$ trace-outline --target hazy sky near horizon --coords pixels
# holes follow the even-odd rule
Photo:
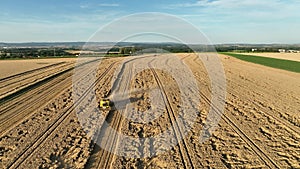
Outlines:
[[[138,0],[118,0],[110,1],[88,0],[5,0],[1,2],[0,21],[0,42],[55,42],[78,41],[86,41],[100,28],[121,17],[132,14],[144,12],[158,12],[170,14],[184,19],[192,24],[204,33],[212,43],[300,43],[300,0],[187,0],[183,1],[175,0],[154,0],[150,1]],[[189,32],[181,31],[188,36]]]

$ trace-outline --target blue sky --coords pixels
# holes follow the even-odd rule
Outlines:
[[[154,0],[150,1],[138,0],[105,1],[93,0],[41,0],[37,1],[29,0],[1,0],[0,21],[0,42],[47,42],[70,41],[87,41],[93,33],[100,28],[118,18],[131,14],[143,12],[160,12],[175,15],[186,20],[202,31],[210,40],[213,43],[300,43],[300,0],[187,0],[183,1],[173,0]]]

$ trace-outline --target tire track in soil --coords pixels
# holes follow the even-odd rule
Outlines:
[[[180,127],[176,121],[176,117],[173,110],[172,106],[168,98],[167,92],[165,90],[162,83],[159,78],[159,77],[156,72],[155,69],[152,68],[151,64],[149,64],[150,69],[152,72],[154,76],[154,78],[158,85],[160,89],[163,99],[164,97],[164,102],[166,106],[167,110],[174,132],[176,138],[177,138],[179,150],[181,150],[179,152],[182,159],[182,163],[184,167],[184,168],[188,169],[189,168],[196,168],[192,159],[192,153],[190,153],[188,146],[188,145],[185,140],[180,129]],[[182,140],[182,142],[180,138],[184,138]]]
[[[127,168],[147,168],[154,165],[167,166],[166,164],[163,164],[157,161],[157,158],[162,158],[158,156],[157,157],[155,150],[155,144],[154,139],[149,138],[146,143],[146,139],[141,139],[139,143],[133,142],[135,143],[129,143],[132,147],[134,144],[134,146],[139,153],[142,158],[131,159],[123,157],[122,159],[119,159],[117,166],[120,165]],[[155,132],[150,131],[152,127],[147,127],[147,125],[142,125],[139,123],[133,123],[127,120],[126,123],[128,123],[127,125],[129,132],[125,130],[124,132],[128,135],[135,134],[131,137],[145,138],[152,137],[150,136],[156,135],[157,131]],[[163,131],[162,124],[163,122],[164,124],[166,119],[171,126],[172,121],[169,117],[168,111],[166,109],[166,113],[164,116],[164,121],[161,121],[161,123],[157,122],[155,124],[156,128],[159,128],[159,133]],[[147,77],[151,76],[153,79],[153,83],[157,83],[154,78],[153,72],[149,69],[147,69],[151,75],[146,75]],[[169,57],[168,59],[164,61],[165,64],[171,66],[170,61],[171,61]],[[181,157],[179,152],[179,155],[174,162],[179,162]],[[141,82],[142,86],[139,87],[142,87],[150,80],[146,80],[146,82]],[[149,158],[145,158],[145,154],[152,156]],[[181,61],[189,56],[189,55],[179,59],[181,60]],[[176,147],[174,151],[178,151]],[[146,89],[145,91],[149,90],[150,89]],[[154,60],[152,59],[151,63]],[[150,125],[154,125],[153,123]],[[183,166],[185,166],[183,162]],[[174,153],[172,156],[175,155]],[[129,133],[132,132],[134,133]]]
[[[298,124],[294,122],[289,121],[288,119],[282,118],[278,116],[277,117],[274,113],[270,113],[267,111],[271,110],[274,112],[275,112],[281,116],[281,112],[277,111],[272,106],[264,105],[264,103],[259,101],[254,101],[244,97],[243,99],[247,99],[247,101],[249,101],[259,108],[264,110],[263,113],[267,116],[269,116],[276,120],[278,122],[286,126],[294,132],[298,134],[299,134],[300,125],[300,121],[299,124]],[[235,91],[236,90],[230,90],[230,94],[237,96],[240,94]],[[239,87],[244,87],[239,83],[235,83],[235,82],[231,80],[230,82]],[[264,88],[263,93],[265,93],[270,92]],[[242,76],[240,77],[244,80],[248,80],[248,79]],[[260,92],[262,92],[261,90]],[[257,94],[259,94],[258,92]]]
[[[225,165],[224,161],[221,161],[222,157],[219,151],[216,151],[214,143],[210,143],[212,139],[202,142],[199,140],[205,125],[210,106],[206,101],[200,98],[199,113],[195,125],[192,126],[191,130],[191,134],[186,137],[188,141],[189,146],[193,148],[191,150],[194,154],[195,166],[198,168],[230,168]],[[211,85],[209,84],[210,80],[208,76],[207,70],[204,65],[193,67],[189,62],[192,62],[194,65],[195,59],[192,59],[195,53],[189,53],[184,55],[180,54],[176,56],[180,58],[180,61],[190,69],[192,73],[197,82],[199,92],[207,93],[206,97],[210,98],[211,94]],[[197,71],[193,70],[196,68]]]
[[[51,124],[49,125],[45,131],[40,133],[38,137],[32,142],[30,146],[26,147],[23,152],[19,154],[17,158],[15,158],[12,162],[11,161],[7,167],[8,168],[17,168],[33,154],[38,148],[41,145],[46,141],[49,136],[53,134],[56,129],[64,122],[67,117],[69,117],[74,110],[75,107],[83,100],[87,93],[93,89],[94,85],[98,83],[100,80],[104,78],[113,67],[116,63],[117,62],[114,62],[105,70],[91,86],[89,86],[88,90],[84,92],[84,93],[77,103],[74,103],[74,105],[68,108],[65,112],[61,113],[57,119]]]
[[[99,169],[108,168],[112,168],[112,164],[116,157],[115,153],[119,144],[119,140],[118,133],[120,130],[122,126],[123,119],[122,114],[124,114],[123,110],[114,111],[116,110],[110,110],[107,115],[105,119],[105,121],[109,124],[108,126],[104,125],[102,125],[102,126],[97,133],[97,138],[95,141],[96,143],[91,156],[87,165],[86,168],[95,168]],[[118,75],[118,81],[114,82],[113,86],[120,86],[118,91],[122,90],[120,91],[124,93],[126,92],[130,82],[130,80],[128,80],[123,86],[120,80],[125,79],[129,79],[124,77],[124,73],[125,71],[126,65],[130,63],[131,59],[123,64],[120,72]],[[131,77],[132,71],[131,67],[127,72],[127,77]],[[109,129],[108,131],[108,127],[113,127],[114,131],[111,133]],[[105,145],[105,149],[101,148],[98,144]]]
[[[33,90],[34,89],[60,76],[66,74],[64,73],[71,72],[74,68],[74,66],[59,72],[57,72],[46,78],[36,82],[37,83],[31,84],[29,85],[24,88],[23,88],[0,99],[1,110],[0,115],[3,114],[4,105],[6,107],[12,107],[13,103],[10,103],[10,105],[5,105],[5,104],[13,99],[15,99],[24,94],[25,93],[26,93]],[[98,58],[97,60],[84,62],[77,66],[83,66],[85,65],[93,62],[99,60]],[[35,94],[39,93],[37,92],[38,93],[33,93]],[[15,101],[17,100],[13,100]]]
[[[105,112],[100,112],[98,107],[90,106],[93,103],[99,102],[99,99],[109,92],[109,88],[112,76],[112,72],[116,69],[115,65],[112,70],[95,86],[94,90],[90,91],[86,98],[85,98],[71,115],[65,119],[63,123],[56,128],[55,133],[48,137],[46,141],[34,152],[30,159],[38,159],[33,161],[28,160],[22,163],[21,167],[26,166],[33,168],[37,167],[45,169],[48,168],[84,168],[90,156],[93,146],[94,134],[99,126],[102,122],[103,118],[99,116]],[[99,67],[97,74],[93,73],[92,76],[96,75],[97,78],[103,73],[114,59],[103,64],[104,66]],[[83,78],[80,83],[76,86],[75,91],[79,90],[79,93],[84,92],[83,88],[79,86],[83,85],[86,86],[85,81],[92,78],[88,74],[87,78]],[[59,108],[58,111],[64,111],[68,106],[64,106],[64,109]],[[69,94],[68,98],[72,97],[72,92],[68,92]],[[51,118],[56,120],[56,117]],[[75,99],[71,99],[70,102]],[[55,103],[59,103],[56,100]],[[96,95],[93,93],[96,92]]]
[[[295,133],[297,133],[299,136],[300,134],[300,123],[295,122],[293,123],[284,118],[281,118],[275,115],[274,112],[278,113],[276,114],[281,114],[281,112],[271,107],[264,105],[264,103],[263,102],[259,102],[251,100],[248,98],[242,98],[246,101],[248,101],[250,102],[255,106],[257,107],[255,108],[263,111],[259,111],[266,117],[270,117],[270,118],[275,120],[281,124],[287,127]],[[230,90],[230,94],[233,96],[237,96],[238,94],[236,91],[232,90]],[[229,102],[227,104],[232,107],[237,108],[236,106]],[[272,110],[272,113],[268,112],[271,110]]]
[[[21,121],[26,119],[36,111],[44,105],[45,105],[52,101],[47,101],[47,98],[55,98],[62,93],[68,89],[72,82],[72,72],[73,68],[70,68],[60,73],[53,75],[49,79],[45,79],[41,81],[36,85],[30,86],[27,88],[28,92],[8,102],[1,104],[0,111],[0,121],[1,125],[0,130],[0,136],[2,136],[11,129],[18,125]],[[89,63],[84,63],[78,66],[80,67],[85,65]]]
[[[0,162],[2,162],[2,167],[6,166],[7,164],[21,153],[36,137],[41,131],[55,120],[60,113],[72,105],[70,99],[71,95],[71,91],[70,86],[66,86],[68,89],[56,98],[51,98],[48,105],[47,103],[44,107],[41,107],[33,112],[28,112],[28,117],[20,120],[19,124],[14,124],[15,128],[10,129],[8,127],[5,135],[0,138]]]
[[[21,82],[28,79],[35,77],[39,75],[45,74],[49,74],[50,73],[45,71],[51,71],[55,69],[65,68],[66,67],[75,64],[71,62],[61,62],[59,63],[58,63],[50,65],[37,69],[36,69],[32,72],[30,71],[22,73],[5,78],[2,80],[0,80],[0,89],[1,89],[10,85],[12,85],[16,83]],[[37,80],[39,79],[34,79]],[[18,78],[19,77],[21,78]]]
[[[285,116],[283,112],[287,112],[283,109],[279,107],[283,106],[278,104],[278,109],[273,105],[277,103],[268,102],[268,97],[272,98],[281,94],[276,89],[274,94],[271,87],[266,86],[273,82],[278,82],[278,80],[274,80],[275,77],[270,77],[269,81],[264,81],[260,83],[259,79],[265,76],[264,74],[256,79],[256,77],[244,76],[245,72],[241,72],[237,75],[233,74],[230,68],[227,73],[229,74],[231,78],[227,79],[231,86],[228,91],[230,97],[235,99],[226,101],[227,106],[226,109],[231,113],[227,115],[239,126],[246,125],[249,127],[248,131],[243,131],[249,134],[248,136],[255,139],[255,144],[259,145],[267,155],[274,161],[276,160],[276,165],[282,167],[292,167],[298,168],[299,166],[299,146],[298,147],[300,137],[299,128],[300,121],[288,113]],[[257,91],[251,89],[254,82],[257,87]],[[243,91],[243,95],[237,91]],[[284,90],[279,90],[282,92],[287,92]],[[194,61],[200,61],[195,58]],[[225,65],[227,59],[225,57]],[[284,101],[288,101],[287,97]],[[239,79],[242,82],[238,83]],[[277,147],[280,145],[281,148]]]
[[[227,110],[231,112],[230,116],[239,124],[243,121],[243,125],[246,125],[251,127],[249,134],[256,138],[256,142],[263,147],[268,154],[273,156],[273,159],[277,159],[277,164],[282,168],[290,167],[295,168],[299,167],[299,137],[300,139],[299,129],[297,121],[290,122],[288,119],[277,117],[283,113],[274,108],[267,106],[268,102],[260,101],[256,99],[252,99],[244,97],[236,97],[239,96],[235,91],[230,90],[230,95],[236,99],[228,102],[227,100]],[[236,118],[235,116],[237,114],[242,117]],[[244,107],[239,105],[247,105]]]
[[[244,132],[228,115],[224,114],[221,113],[214,104],[213,105],[208,97],[207,99],[207,96],[201,92],[201,97],[209,104],[211,104],[211,106],[222,118],[239,136],[243,141],[247,143],[247,145],[251,147],[251,148],[256,154],[265,164],[268,168],[280,168],[276,162],[270,157],[269,157],[267,153],[261,148]],[[198,59],[198,57],[197,57],[194,59],[195,63]]]
[[[142,124],[138,122],[134,122],[130,120],[126,119],[124,122],[124,124],[122,132],[131,137],[139,138],[140,142],[134,142],[128,143],[124,146],[130,146],[130,150],[134,148],[138,152],[140,157],[134,159],[126,157],[120,158],[118,159],[119,165],[128,168],[148,168],[151,163],[153,159],[152,157],[156,155],[154,141],[153,137],[148,140],[144,138],[148,138],[156,134],[158,131],[152,130],[153,126],[149,128],[146,124],[142,125]],[[131,84],[135,84],[138,86],[132,85],[131,89],[138,91],[130,94],[134,94],[130,98],[144,98],[139,101],[146,99],[143,93],[148,91],[152,89],[149,85],[147,88],[147,83],[153,85],[154,81],[154,76],[153,78],[152,72],[146,69],[148,71],[138,72],[133,73],[138,76],[135,80],[131,78]],[[159,122],[155,122],[155,127],[159,129],[159,133],[163,131],[162,126]],[[143,107],[146,103],[138,103],[138,99],[137,99],[135,108],[139,108]],[[130,119],[137,118],[136,116],[142,115],[140,114],[132,113]],[[150,109],[149,104],[146,109]],[[155,118],[153,113],[151,118]],[[145,80],[150,77],[151,80]],[[145,73],[149,71],[146,75],[142,73]],[[136,96],[141,94],[144,96]],[[136,110],[139,111],[141,110]]]
[[[223,114],[217,109],[215,105],[211,104],[210,101],[206,96],[201,93],[202,99],[203,97],[206,101],[212,105],[212,107],[222,118],[226,123],[230,125],[235,132],[239,135],[241,139],[243,139],[260,158],[269,168],[280,168],[272,158],[267,155],[262,148],[261,148],[245,133],[238,125],[234,123],[232,119],[230,119],[227,115]]]
[[[52,100],[46,101],[48,97],[49,98],[55,98],[64,92],[69,88],[65,89],[63,88],[68,87],[72,84],[71,83],[69,79],[70,74],[65,75],[67,76],[63,76],[59,78],[54,79],[53,83],[48,83],[44,86],[42,86],[41,90],[37,90],[39,94],[34,95],[37,97],[32,97],[32,94],[28,95],[28,98],[22,99],[27,101],[15,107],[14,106],[10,107],[11,109],[5,111],[6,116],[2,115],[1,114],[0,122],[2,125],[0,128],[0,136],[1,136],[5,135],[8,131],[18,125],[21,121],[25,120],[42,106],[48,104]],[[57,89],[61,88],[62,87],[63,91]],[[41,102],[41,100],[43,100],[47,102]],[[31,113],[26,113],[24,112],[29,112]],[[30,104],[26,103],[29,102]]]
[[[295,124],[283,118],[279,118],[278,116],[274,115],[274,111],[275,112],[278,114],[280,114],[280,112],[275,110],[274,108],[264,105],[264,103],[259,102],[255,102],[252,100],[248,99],[245,101],[249,101],[261,110],[263,110],[263,115],[264,113],[266,117],[270,117],[280,123],[287,127],[294,132],[300,135],[300,126],[300,122],[299,124]],[[234,95],[238,95],[238,93],[234,90],[230,90],[230,93]],[[268,112],[271,109],[273,112],[273,114]],[[233,107],[235,106],[233,105],[229,105]]]
[[[61,62],[53,64],[47,66],[31,70],[17,74],[6,77],[0,79],[0,83],[2,83],[18,77],[21,77],[25,75],[32,74],[36,72],[38,72],[45,69],[55,66],[60,65],[65,63],[67,62]]]
[[[107,126],[103,125],[100,128],[97,132],[97,134],[98,138],[94,141],[96,142],[91,156],[87,164],[86,168],[112,168],[112,163],[115,161],[116,157],[115,151],[119,144],[118,145],[119,138],[115,135],[120,131],[122,127],[123,119],[122,114],[124,113],[122,109],[121,111],[109,111],[106,116],[105,120],[109,125],[111,127],[117,132],[115,133],[107,133]],[[114,92],[119,93],[124,93],[126,92],[130,82],[130,80],[126,81],[124,86],[119,84],[121,80],[127,78],[124,78],[124,74],[127,63],[128,64],[134,60],[138,59],[140,58],[135,58],[126,61],[123,64],[120,71],[117,76],[117,79],[112,86],[112,90],[116,88],[118,87],[116,86],[121,86],[122,88],[121,90],[120,87],[119,87],[118,92],[114,91]],[[104,149],[109,149],[109,152],[100,147],[101,142],[105,142],[102,145],[104,144],[106,148]],[[132,73],[132,69],[129,69],[129,73],[127,73],[127,77],[131,77]],[[107,96],[108,98],[111,93],[111,90]],[[146,57],[148,55],[146,55],[142,57]],[[108,138],[109,137],[108,141],[106,138]],[[112,136],[112,140],[111,138],[110,136]]]
[[[145,167],[146,163],[150,164],[148,163],[153,160],[149,159],[149,160],[151,161],[147,161],[148,159],[142,158],[138,158],[134,160],[130,159],[126,157],[120,158],[119,156],[118,161],[119,159],[118,163],[120,164],[116,164],[115,167],[120,166],[127,168],[134,168],[136,167],[141,168]],[[138,152],[139,152],[141,157],[144,157],[144,154],[149,153],[147,150],[149,148],[150,154],[151,156],[155,154],[154,149],[154,140],[152,139],[149,140],[149,143],[145,143],[145,140],[142,139],[141,142],[137,143],[137,145],[135,145],[134,146]],[[147,130],[146,128],[145,131],[142,127],[141,130],[136,133],[134,137],[136,137],[143,138],[145,133]],[[121,124],[128,125],[129,129],[130,123],[127,119]],[[159,123],[158,126],[158,128],[159,126],[161,131],[163,131]],[[146,145],[144,144],[149,144],[149,147],[144,146]],[[134,127],[130,129],[128,130],[134,129]],[[152,77],[152,74],[150,70],[151,75]],[[126,122],[126,124],[123,123]],[[112,166],[113,165],[109,166],[112,167]],[[128,132],[127,130],[126,132]],[[114,157],[116,157],[115,155]],[[103,158],[102,156],[101,158]],[[123,125],[122,126],[123,128]]]
[[[58,74],[67,70],[72,67],[74,63],[69,63],[61,62],[65,64],[61,65],[60,63],[57,67],[57,64],[54,64],[54,66],[50,65],[50,67],[44,67],[38,71],[36,72],[35,70],[33,73],[21,76],[19,77],[21,78],[16,78],[17,76],[14,78],[12,78],[4,80],[4,82],[0,82],[0,99],[13,94],[14,93],[16,93],[21,90],[32,84],[37,83],[46,79],[54,74]]]

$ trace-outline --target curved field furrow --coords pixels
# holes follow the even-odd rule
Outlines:
[[[168,98],[169,97],[163,86],[163,85],[156,72],[155,69],[151,68],[150,68],[160,89],[161,89],[165,104],[167,108],[167,112],[168,112],[171,123],[172,124],[175,135],[178,141],[178,145],[180,150],[180,153],[182,160],[184,168],[196,168],[196,167],[193,163],[192,157],[193,155],[189,150],[188,146],[184,138],[181,142],[180,140],[182,140],[179,138],[183,138],[185,137],[182,135],[182,131],[179,129],[181,128],[177,123],[176,119],[176,115],[175,115],[171,104]],[[148,66],[152,67],[151,65]]]
[[[285,112],[283,111],[276,111],[276,106],[270,105],[270,101],[266,101],[263,99],[267,97],[274,98],[267,95],[274,95],[262,82],[256,82],[256,90],[253,90],[250,86],[253,82],[251,76],[247,77],[241,72],[238,76],[239,80],[232,76],[237,75],[229,71],[227,72],[230,76],[228,80],[229,86],[227,90],[229,97],[226,102],[226,109],[224,117],[227,123],[231,123],[237,132],[239,132],[245,141],[252,145],[255,151],[259,153],[262,160],[265,161],[269,168],[280,168],[290,166],[297,166],[297,158],[293,159],[292,158],[297,152],[295,145],[297,144],[299,136],[298,127],[286,120],[276,115]],[[284,155],[280,149],[284,149],[288,148],[290,152],[289,155]],[[287,163],[282,161],[282,157],[286,157],[289,156]],[[199,63],[199,59],[193,59]],[[240,94],[242,91],[243,95]],[[280,145],[281,148],[277,147]]]
[[[212,108],[221,116],[224,121],[232,127],[235,132],[239,135],[241,139],[245,141],[251,148],[261,159],[261,160],[265,162],[266,166],[267,166],[270,168],[280,168],[272,158],[259,146],[253,141],[251,137],[249,137],[244,130],[231,119],[235,117],[232,117],[225,113],[224,114],[218,110],[216,106],[212,104],[210,100],[206,95],[201,92],[201,96],[207,103],[211,104]],[[192,60],[197,61],[198,61],[198,57],[196,57]]]
[[[68,70],[74,66],[74,63],[65,63],[63,62],[61,63],[48,66],[32,71],[27,72],[24,74],[12,76],[11,78],[0,81],[0,99],[2,99],[25,88],[31,85],[42,81],[56,74],[60,74]]]
[[[231,126],[238,135],[249,145],[252,149],[265,163],[269,168],[280,168],[272,158],[267,155],[267,153],[265,153],[263,149],[258,146],[236,123],[229,117],[225,114],[222,115],[222,113],[212,104],[213,109],[217,110],[218,113],[218,114],[222,116],[222,119]],[[210,101],[206,96],[202,94],[201,96],[209,103],[210,103]]]
[[[115,157],[115,151],[119,144],[119,140],[118,135],[114,132],[119,132],[122,126],[123,120],[122,114],[125,112],[121,110],[120,109],[118,113],[116,110],[111,110],[107,113],[105,121],[108,123],[108,127],[107,125],[102,125],[102,126],[97,133],[97,138],[95,141],[97,145],[94,149],[91,156],[90,161],[88,164],[87,168],[111,168]],[[113,86],[117,86],[117,88],[112,90],[117,93],[122,93],[127,92],[129,86],[129,82],[130,82],[128,77],[131,77],[131,69],[127,64],[129,63],[123,64],[121,70],[117,78],[120,79],[116,81]],[[112,125],[115,131],[113,131],[109,130],[108,128],[112,127]],[[99,145],[105,146],[104,147],[104,149],[99,147]],[[124,69],[126,69],[126,74],[124,74]]]
[[[287,127],[294,132],[300,135],[300,119],[292,118],[294,117],[289,117],[288,114],[283,114],[285,113],[275,108],[274,106],[268,105],[262,101],[258,100],[253,100],[253,98],[251,99],[252,98],[243,97],[243,101],[246,102],[251,102],[255,108],[265,115],[264,116],[270,119],[274,119],[277,122]],[[230,90],[230,94],[236,96],[239,94],[234,90]],[[228,105],[232,107],[237,107],[231,102],[227,102]],[[234,82],[230,82],[233,84],[240,87],[244,88],[246,86],[242,86],[239,84],[234,84]]]
[[[12,168],[17,168],[22,165],[22,163],[29,159],[30,161],[30,156],[46,141],[49,136],[55,134],[55,130],[63,123],[67,121],[66,120],[71,114],[74,110],[74,109],[85,97],[87,93],[91,91],[98,82],[107,75],[110,70],[111,70],[115,63],[112,63],[105,72],[99,76],[97,80],[89,87],[87,91],[84,92],[84,93],[78,102],[68,108],[58,116],[59,117],[52,122],[54,123],[49,124],[47,128],[43,131],[45,132],[40,132],[38,136],[27,147],[13,160],[7,165],[7,167]]]
[[[0,128],[0,136],[2,136],[12,128],[19,124],[20,120],[26,120],[26,117],[28,117],[40,108],[49,103],[48,98],[55,98],[68,89],[69,89],[72,83],[72,73],[73,68],[68,69],[58,74],[54,74],[47,79],[42,80],[36,84],[32,86],[28,86],[27,92],[14,99],[11,101],[7,101],[1,104],[0,112],[0,123],[2,124]],[[82,64],[83,67],[86,64]]]
[[[0,128],[0,136],[2,136],[6,134],[9,130],[13,128],[20,123],[20,121],[24,120],[40,108],[49,103],[51,101],[47,101],[48,98],[55,98],[67,90],[71,84],[71,74],[66,74],[61,77],[57,78],[50,82],[52,83],[47,83],[39,87],[37,91],[36,92],[32,91],[30,91],[27,95],[27,97],[20,97],[20,102],[16,105],[8,107],[1,112],[4,114],[1,114],[0,119],[0,123],[2,124]],[[36,97],[32,97],[32,95],[38,96]]]
[[[56,66],[66,63],[67,62],[61,62],[57,63],[43,67],[31,70],[17,74],[13,75],[3,78],[0,79],[0,83],[6,82],[11,80],[15,80],[15,78],[22,77],[22,79],[24,75],[32,74],[36,72],[40,72],[42,70],[50,68]]]

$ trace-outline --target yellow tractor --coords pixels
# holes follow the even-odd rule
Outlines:
[[[109,99],[102,99],[100,102],[99,107],[100,105],[100,109],[104,110],[109,109],[111,108],[111,104]]]

